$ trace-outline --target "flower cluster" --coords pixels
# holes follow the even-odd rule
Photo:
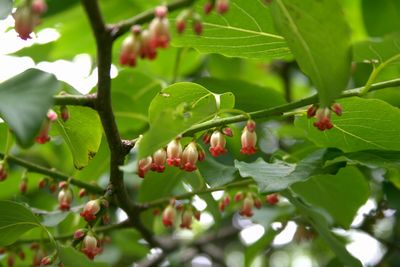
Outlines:
[[[339,116],[343,115],[342,114],[342,108],[340,104],[336,103],[334,103],[330,108],[324,107],[326,108],[321,108],[317,105],[313,105],[308,108],[307,110],[307,114],[308,118],[314,117],[318,120],[312,124],[317,128],[322,131],[327,130],[333,128],[333,125],[331,121],[331,115],[332,111],[338,115]]]
[[[185,229],[192,229],[192,227],[193,219],[200,220],[201,213],[192,206],[190,204],[188,205],[177,204],[176,200],[175,199],[171,199],[169,205],[167,205],[164,209],[162,213],[162,222],[165,227],[172,227],[174,224],[177,216],[180,211],[181,215],[181,219],[180,228]]]
[[[239,213],[241,216],[248,217],[252,217],[254,208],[260,209],[262,206],[262,202],[258,195],[253,192],[246,192],[238,191],[234,196],[234,202],[240,204]],[[229,193],[225,193],[225,194],[219,202],[219,211],[224,212],[226,208],[230,205],[231,201],[231,197]],[[271,194],[266,196],[265,201],[270,205],[274,205],[278,202],[278,198],[277,194]]]
[[[40,144],[44,144],[50,141],[50,137],[49,134],[52,121],[53,122],[57,120],[57,113],[52,110],[49,110],[47,114],[46,118],[42,125],[39,135],[36,137],[35,141]]]
[[[167,17],[168,11],[165,6],[158,6],[155,10],[155,16],[149,25],[149,29],[142,30],[141,26],[137,25],[132,26],[131,33],[123,42],[120,57],[120,65],[135,66],[138,58],[153,60],[157,55],[157,48],[167,48],[171,38],[169,30],[169,21]]]
[[[162,148],[156,151],[153,155],[140,160],[139,159],[138,166],[138,170],[137,172],[139,177],[144,178],[145,174],[150,170],[158,172],[164,172],[166,163],[170,166],[180,167],[182,169],[191,172],[197,169],[196,165],[197,161],[201,161],[204,160],[205,156],[204,150],[194,141],[190,142],[183,150],[182,144],[180,142],[179,138],[173,140],[168,144],[166,148]]]
[[[13,15],[15,22],[15,30],[19,35],[20,39],[26,40],[31,38],[30,34],[33,32],[34,27],[40,24],[41,20],[40,21],[40,16],[47,10],[47,6],[45,0],[34,0],[32,1],[25,1],[21,6],[17,8]]]
[[[209,0],[204,6],[204,10],[205,14],[209,14],[215,8],[219,14],[222,14],[227,12],[229,8],[229,0]]]

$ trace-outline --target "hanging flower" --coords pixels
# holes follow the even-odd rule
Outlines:
[[[157,150],[153,155],[151,167],[151,170],[159,172],[164,172],[165,168],[165,164],[167,156],[167,154],[164,148],[160,148],[162,149]]]
[[[181,228],[192,229],[191,226],[192,224],[193,212],[191,208],[186,208],[182,213],[181,222],[180,226]]]
[[[240,213],[241,216],[250,217],[254,216],[252,210],[254,206],[254,201],[253,197],[249,192],[244,200],[242,207],[239,213]]]
[[[278,194],[276,193],[272,193],[274,194],[270,194],[266,196],[266,202],[271,205],[276,205],[279,201]]]
[[[61,189],[58,195],[59,209],[62,211],[68,211],[70,208],[73,198],[73,196],[71,190],[68,188],[64,188],[62,189]]]
[[[181,163],[182,149],[183,151],[182,146],[179,140],[177,139],[173,139],[167,146],[167,162],[169,166],[175,166],[179,167]]]
[[[42,126],[39,134],[36,138],[35,141],[40,144],[44,144],[50,141],[49,130],[50,132],[51,122],[57,121],[57,115],[54,111],[50,109],[47,114],[47,117]]]
[[[100,201],[99,199],[95,199],[97,200],[92,200],[87,202],[84,207],[83,211],[80,213],[80,217],[81,216],[88,222],[92,221],[96,219],[96,214],[101,210]]]
[[[146,173],[151,169],[152,163],[152,157],[149,156],[143,159],[139,160],[138,165],[138,176],[142,178],[144,178]]]
[[[87,234],[83,240],[82,244],[83,244],[81,251],[90,259],[93,260],[96,255],[100,253],[101,253],[102,249],[98,247],[98,242],[96,238],[89,233],[90,234]]]
[[[168,11],[167,7],[165,6],[158,6],[155,10],[155,17],[151,22],[149,26],[149,29],[151,37],[151,42],[153,47],[156,48],[158,47],[163,48],[167,48],[170,40],[169,23],[168,19],[166,18]]]
[[[219,14],[222,14],[227,12],[229,8],[229,0],[216,0],[216,4],[215,2],[216,9]]]
[[[251,120],[249,120],[243,130],[241,137],[241,141],[242,147],[240,151],[243,155],[244,154],[250,155],[256,153],[256,148],[255,146],[257,142],[257,136],[255,130],[255,122]]]
[[[196,143],[193,141],[187,145],[182,154],[181,168],[189,172],[191,172],[197,169],[196,164],[198,160],[199,156]]]
[[[216,157],[226,152],[225,145],[226,145],[226,141],[224,135],[219,131],[214,131],[210,139],[210,146],[209,150],[212,155],[212,156]]]
[[[164,210],[162,214],[162,222],[165,227],[171,227],[173,224],[175,220],[176,215],[176,211],[174,206],[172,205],[174,204],[169,204]]]

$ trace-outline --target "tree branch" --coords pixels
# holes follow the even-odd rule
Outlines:
[[[114,40],[128,31],[129,31],[130,27],[137,24],[142,24],[151,21],[154,17],[154,9],[150,9],[150,10],[145,11],[131,18],[109,26],[112,30],[112,36],[113,40]],[[169,12],[185,7],[192,5],[196,0],[177,0],[167,5]]]
[[[94,108],[95,106],[96,94],[90,94],[86,95],[60,95],[54,96],[54,101],[55,105],[63,105],[84,106]]]
[[[318,95],[314,95],[309,97],[296,101],[282,105],[271,108],[248,113],[252,119],[263,118],[273,116],[280,116],[287,112],[291,111],[298,108],[313,104],[318,103]],[[248,117],[244,115],[239,115],[223,118],[208,121],[195,125],[183,134],[183,136],[193,136],[195,133],[212,128],[238,122],[247,121]],[[373,91],[393,87],[400,86],[400,79],[394,79],[387,81],[373,84],[369,91]],[[355,96],[361,96],[361,93],[364,87],[360,87],[358,88],[350,89],[343,92],[339,98],[345,98]]]
[[[110,28],[106,26],[103,20],[97,0],[82,0],[83,6],[87,14],[95,37],[97,49],[98,73],[98,87],[97,98],[95,104],[96,109],[100,117],[110,151],[110,182],[112,190],[116,198],[119,207],[126,212],[132,225],[138,230],[150,245],[154,247],[159,245],[152,235],[141,223],[139,211],[129,197],[125,188],[123,180],[123,172],[118,168],[124,164],[126,149],[120,137],[111,103],[111,82],[110,71],[112,60],[112,47],[113,39],[111,33]]]
[[[53,169],[49,169],[33,163],[24,160],[20,158],[9,155],[7,155],[7,160],[8,162],[16,164],[25,168],[30,172],[43,174],[59,181],[68,181],[72,184],[79,187],[84,188],[88,191],[93,193],[100,194],[104,194],[104,189],[98,186],[87,183],[77,179],[72,178],[72,177]],[[4,158],[4,154],[0,152],[0,158]]]

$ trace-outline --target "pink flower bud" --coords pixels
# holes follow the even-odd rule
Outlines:
[[[168,8],[165,6],[159,6],[155,8],[155,15],[156,17],[161,19],[165,18],[168,13]]]
[[[154,60],[156,58],[157,54],[156,46],[154,46],[151,34],[149,30],[144,30],[141,35],[141,39],[140,54],[141,58],[146,58],[150,60]]]
[[[44,144],[50,141],[49,130],[50,132],[50,123],[49,121],[45,121],[43,124],[38,136],[35,139],[35,141],[39,144]]]
[[[87,230],[85,229],[79,229],[77,230],[76,230],[73,237],[75,240],[79,240],[83,238],[86,234]]]
[[[53,257],[49,256],[47,256],[41,259],[41,265],[50,265],[52,263],[53,259]]]
[[[254,206],[258,209],[260,209],[262,207],[262,203],[260,199],[261,198],[256,197],[258,198],[254,198]]]
[[[182,150],[182,146],[179,140],[177,139],[173,140],[167,145],[167,162],[169,166],[180,166],[181,162]]]
[[[100,202],[97,198],[96,200],[92,200],[87,202],[84,207],[83,211],[80,213],[80,217],[81,216],[88,222],[92,221],[96,219],[96,215],[100,210],[101,209],[100,204]]]
[[[210,143],[211,135],[209,132],[207,132],[203,134],[202,139],[204,143],[204,144],[208,144]]]
[[[98,242],[96,238],[90,234],[87,234],[83,240],[82,244],[83,244],[81,251],[90,259],[93,260],[95,256],[101,252],[103,250],[97,246],[98,244]]]
[[[273,193],[275,194],[270,194],[266,196],[266,202],[271,205],[274,205],[278,203],[279,202],[278,195],[279,194]]]
[[[61,189],[58,195],[59,209],[62,211],[68,211],[70,208],[73,198],[72,191],[71,193],[70,189]]]
[[[229,195],[227,195],[223,198],[223,202],[225,206],[228,206],[229,205],[231,200]]]
[[[194,213],[194,216],[197,221],[200,221],[201,217],[201,212],[196,210]]]
[[[193,214],[193,212],[191,208],[187,209],[185,209],[182,214],[180,227],[182,228],[191,229]]]
[[[318,108],[319,107],[315,105],[311,105],[307,110],[307,117],[310,118],[315,116]]]
[[[38,187],[41,189],[45,188],[47,184],[47,180],[48,179],[44,178],[40,180],[38,184]]]
[[[143,159],[139,160],[138,165],[138,176],[142,178],[144,178],[146,173],[151,169],[152,161],[152,157],[149,156]]]
[[[18,8],[17,9],[13,15],[15,22],[15,30],[19,35],[20,39],[26,40],[31,38],[30,34],[33,32],[34,27],[40,23],[40,19],[39,19],[38,15],[32,13],[32,12],[31,8],[25,5]]]
[[[237,202],[241,201],[243,198],[243,193],[240,191],[236,193],[234,197],[234,201]]]
[[[205,152],[203,148],[197,144],[198,156],[198,161],[204,161],[205,159]]]
[[[243,202],[243,205],[239,213],[240,213],[241,216],[250,217],[254,216],[252,210],[254,206],[254,201],[252,196],[250,195],[252,194],[247,194],[247,195]]]
[[[175,220],[176,215],[176,211],[175,209],[172,205],[168,205],[164,210],[162,216],[162,221],[164,226],[167,227],[171,227],[173,224]]]
[[[0,182],[6,180],[7,176],[8,176],[4,163],[0,163]]]
[[[37,14],[40,15],[47,11],[47,5],[45,1],[43,0],[33,0],[31,6],[32,13],[33,12]]]
[[[82,188],[80,189],[78,194],[80,198],[84,197],[86,194],[86,189]]]
[[[60,107],[60,109],[61,117],[64,122],[68,121],[70,116],[69,111],[67,107],[68,106],[64,106],[64,105]]]
[[[219,14],[222,14],[227,12],[229,8],[229,0],[216,0],[216,9]]]
[[[166,163],[167,154],[164,148],[162,148],[158,150],[153,154],[153,158],[151,166],[151,170],[158,172],[164,172],[165,168],[165,161]]]
[[[252,131],[252,132],[248,130],[248,127],[244,127],[244,129],[241,136],[241,142],[242,146],[240,151],[243,155],[244,154],[250,155],[256,153],[256,148],[255,146],[257,142],[257,136],[255,131]]]
[[[331,106],[331,110],[339,116],[341,116],[343,111],[342,112],[342,108],[340,104],[339,103],[335,103]]]
[[[186,27],[186,21],[184,20],[177,20],[176,23],[176,29],[179,34],[183,33]]]
[[[28,180],[26,179],[22,179],[22,180],[19,186],[19,190],[21,194],[25,194],[27,190],[28,184]]]
[[[212,156],[216,157],[226,152],[225,145],[226,145],[226,141],[224,136],[221,132],[217,131],[214,131],[212,135],[211,134],[210,145],[211,145],[209,149],[210,153],[211,151]]]
[[[47,113],[47,119],[51,122],[56,121],[58,116],[57,115],[57,114],[54,110],[50,109]]]
[[[189,172],[191,172],[197,169],[196,164],[198,160],[199,154],[198,156],[197,146],[195,142],[192,142],[187,145],[182,154],[181,168]]]
[[[214,6],[212,2],[210,1],[208,1],[204,6],[204,13],[207,14],[211,13],[212,9],[213,11]]]
[[[193,24],[193,30],[197,35],[201,35],[203,31],[203,25],[201,21],[194,21]]]
[[[59,182],[58,186],[60,189],[64,189],[68,187],[68,183],[66,181],[63,181]]]
[[[233,135],[232,129],[230,127],[226,127],[222,129],[222,132],[225,136],[232,137]]]

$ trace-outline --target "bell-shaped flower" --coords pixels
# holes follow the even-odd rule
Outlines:
[[[154,153],[152,159],[151,170],[158,172],[164,172],[165,168],[165,164],[167,156],[167,154],[164,148],[161,148]]]
[[[175,166],[179,167],[181,165],[182,147],[182,146],[179,140],[177,139],[173,139],[167,146],[167,162],[169,166]]]
[[[185,148],[182,154],[181,167],[183,169],[189,172],[191,172],[197,169],[196,164],[198,160],[199,156],[196,143],[194,142],[190,142]]]
[[[226,145],[226,141],[224,135],[219,131],[214,131],[210,139],[210,146],[209,150],[212,155],[212,156],[216,157],[226,152],[225,145]]]
[[[92,221],[96,219],[96,214],[101,210],[100,201],[101,200],[97,199],[95,200],[91,200],[86,203],[83,210],[80,214],[80,216],[81,216],[88,222]]]
[[[102,249],[98,247],[98,242],[96,238],[89,233],[90,234],[87,234],[83,240],[82,244],[82,248],[81,250],[89,259],[93,260],[96,255],[100,253],[101,253]]]
[[[139,177],[144,178],[146,173],[150,170],[152,165],[152,161],[153,161],[151,156],[147,156],[149,157],[144,158],[140,160],[139,160],[138,164],[138,168],[137,173]]]

